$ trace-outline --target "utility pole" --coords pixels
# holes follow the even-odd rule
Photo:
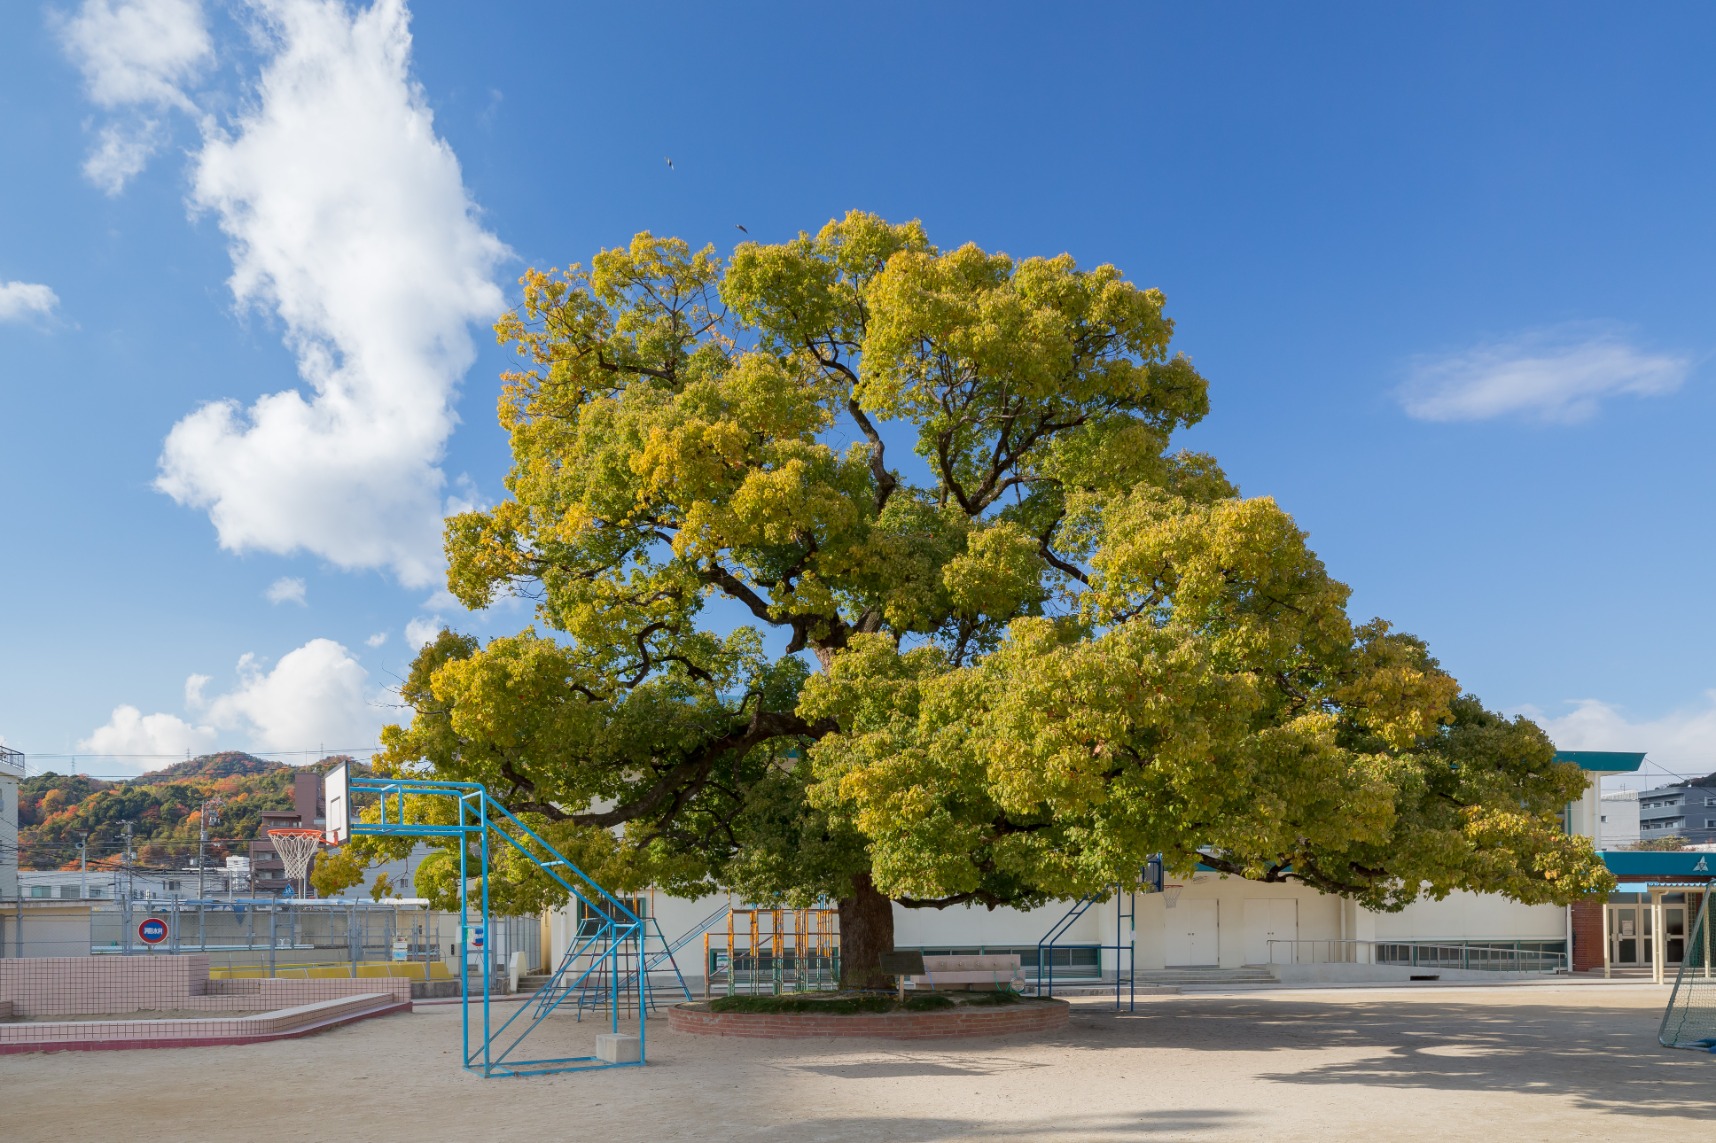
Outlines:
[[[134,855],[132,847],[132,836],[133,822],[127,821],[123,823],[123,847],[121,857],[121,869],[123,873],[123,890],[124,896],[119,904],[123,925],[124,955],[131,956],[132,924],[132,907],[134,868]]]
[[[218,797],[204,800],[199,817],[199,845],[197,858],[198,888],[197,896],[199,901],[205,898],[204,885],[205,852],[208,839],[208,827],[211,821],[218,821],[218,810],[223,800]]]
[[[217,797],[204,800],[199,817],[199,845],[197,859],[198,885],[197,903],[198,909],[198,938],[200,951],[206,952],[206,899],[204,877],[206,862],[205,854],[208,837],[208,827],[212,820],[218,821],[218,809],[221,804],[221,799]]]
[[[88,900],[87,874],[87,848],[88,834],[84,833],[79,840],[80,880],[80,899]]]

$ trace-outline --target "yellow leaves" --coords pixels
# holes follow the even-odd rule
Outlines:
[[[1451,704],[1459,692],[1458,682],[1435,667],[1418,640],[1389,633],[1386,623],[1376,621],[1363,630],[1354,660],[1351,681],[1335,690],[1335,697],[1360,725],[1366,726],[1395,749],[1405,749],[1418,739],[1431,735],[1448,716]]]
[[[1023,605],[1043,598],[1040,584],[1044,565],[1038,552],[1039,542],[1016,524],[1003,522],[972,531],[968,538],[965,552],[948,561],[942,571],[942,578],[955,612],[973,618],[982,615],[1003,616],[1013,614]]]
[[[634,292],[641,292],[640,303],[632,313],[647,319],[657,308],[665,310],[673,300],[716,286],[722,266],[709,245],[693,254],[686,242],[677,238],[658,238],[646,231],[636,235],[626,249],[603,250],[593,258],[589,281],[595,297],[613,307],[634,299]],[[643,322],[638,320],[630,328],[643,328]]]
[[[767,768],[760,759],[778,740],[736,762],[773,776],[732,793],[782,841],[766,855],[734,859],[776,886],[810,845],[826,872],[864,848],[884,890],[930,897],[980,888],[1006,901],[1084,892],[1127,876],[1154,851],[1184,862],[1209,845],[1237,872],[1295,875],[1379,907],[1468,884],[1527,894],[1595,883],[1586,856],[1554,840],[1545,813],[1577,781],[1552,765],[1540,732],[1482,713],[1414,640],[1348,619],[1348,589],[1330,576],[1291,517],[1269,498],[1241,498],[1211,457],[1168,453],[1172,433],[1208,412],[1207,385],[1188,359],[1172,354],[1163,294],[1129,283],[1116,267],[931,246],[921,228],[856,212],[785,244],[742,243],[726,267],[710,251],[646,233],[578,268],[524,274],[521,303],[496,329],[524,358],[500,399],[514,459],[505,503],[448,521],[449,586],[472,607],[519,580],[541,591],[540,620],[569,637],[440,646],[413,674],[419,720],[387,746],[396,763],[412,749],[485,777],[506,761],[570,804],[624,795],[702,734],[715,696],[768,694],[774,710],[837,723],[801,767]],[[720,639],[701,610],[720,595],[816,656],[826,669],[799,689],[798,659],[765,656],[758,635]],[[692,883],[713,860],[641,822],[626,844],[655,847],[649,867]],[[608,834],[587,843],[625,878],[644,875],[612,851]],[[927,465],[902,464],[893,449],[904,432]]]
[[[1148,611],[1179,629],[1211,633],[1218,653],[1232,655],[1260,670],[1283,669],[1302,649],[1323,657],[1350,646],[1353,632],[1345,614],[1347,588],[1329,577],[1292,520],[1271,498],[1229,499],[1200,504],[1150,488],[1137,488],[1123,496],[1075,500],[1074,510],[1094,549],[1091,589],[1083,601],[1087,618],[1097,624]]]

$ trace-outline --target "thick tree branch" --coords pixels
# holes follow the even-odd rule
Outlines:
[[[666,828],[673,816],[666,812],[679,792],[706,779],[716,764],[731,752],[741,755],[770,738],[792,736],[817,739],[835,731],[835,723],[827,720],[813,724],[790,712],[771,712],[758,709],[747,724],[705,743],[691,755],[669,768],[635,798],[605,811],[573,813],[569,820],[581,825],[610,827],[662,813],[656,828]]]

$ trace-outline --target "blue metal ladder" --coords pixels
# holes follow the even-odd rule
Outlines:
[[[1054,952],[1076,923],[1093,905],[1111,898],[1116,900],[1116,932],[1114,945],[1097,945],[1099,952],[1110,951],[1115,954],[1115,1010],[1122,1009],[1122,988],[1125,987],[1125,1010],[1135,1011],[1136,937],[1137,893],[1141,887],[1147,892],[1160,892],[1163,882],[1163,864],[1159,855],[1151,858],[1141,871],[1138,885],[1113,885],[1099,893],[1090,894],[1076,901],[1064,916],[1053,925],[1037,945],[1037,995],[1052,997],[1054,986]]]

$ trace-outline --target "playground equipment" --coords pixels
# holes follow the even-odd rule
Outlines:
[[[1716,882],[1712,882],[1706,889],[1685,943],[1685,951],[1659,1030],[1659,1042],[1665,1047],[1706,1050],[1716,1055],[1716,955],[1710,930],[1712,890]]]
[[[643,973],[626,971],[628,950],[642,947],[644,923],[626,904],[606,890],[493,798],[480,783],[360,776],[341,764],[323,779],[328,843],[340,844],[355,834],[455,839],[459,862],[462,1006],[462,1065],[485,1076],[529,1075],[641,1065],[646,1062],[646,1021],[639,1019],[635,1040],[618,1032],[622,1010],[644,1011],[637,993]],[[593,921],[574,942],[577,967],[558,974],[496,1027],[492,1002],[494,964],[485,947],[492,922],[489,888],[491,852],[498,846],[508,847],[562,887]],[[522,1058],[519,1049],[568,998],[581,993],[598,973],[607,991],[608,1035],[598,1036],[596,1055]],[[473,998],[472,957],[480,965],[480,1002]],[[475,910],[470,897],[474,880],[479,897]],[[480,1009],[480,1029],[472,1027]]]
[[[1136,898],[1138,894],[1164,892],[1165,904],[1172,908],[1177,899],[1180,886],[1164,886],[1164,868],[1160,855],[1151,858],[1141,870],[1136,884],[1112,886],[1100,893],[1093,893],[1075,902],[1065,915],[1045,934],[1038,944],[1036,990],[1038,996],[1053,997],[1056,946],[1066,939],[1076,923],[1093,906],[1110,898],[1116,901],[1114,944],[1097,946],[1101,952],[1113,952],[1115,969],[1115,1010],[1121,1010],[1124,989],[1125,1011],[1135,1011],[1136,935]]]
[[[718,931],[704,933],[705,996],[713,994],[718,976],[725,995],[837,990],[840,952],[837,910],[826,908],[787,909],[783,908],[737,907],[726,910],[727,925],[724,934]]]
[[[664,964],[686,1001],[694,999],[674,955],[726,913],[725,904],[699,926],[669,945],[650,906],[646,908],[641,899],[633,910],[642,920],[641,937],[627,941],[618,958],[604,959],[585,940],[602,923],[592,915],[581,916],[575,936],[548,983],[541,989],[535,1002],[544,1015],[554,1007],[575,999],[575,1014],[580,1021],[585,1011],[606,1012],[612,992],[608,975],[619,972],[621,1015],[635,1015],[637,1010],[628,1004],[634,997],[647,1013],[656,1011],[655,987],[650,975],[661,972]]]
[[[311,858],[324,839],[324,831],[314,828],[291,827],[270,829],[267,833],[273,847],[282,860],[287,879],[299,897],[309,897],[306,875]]]

